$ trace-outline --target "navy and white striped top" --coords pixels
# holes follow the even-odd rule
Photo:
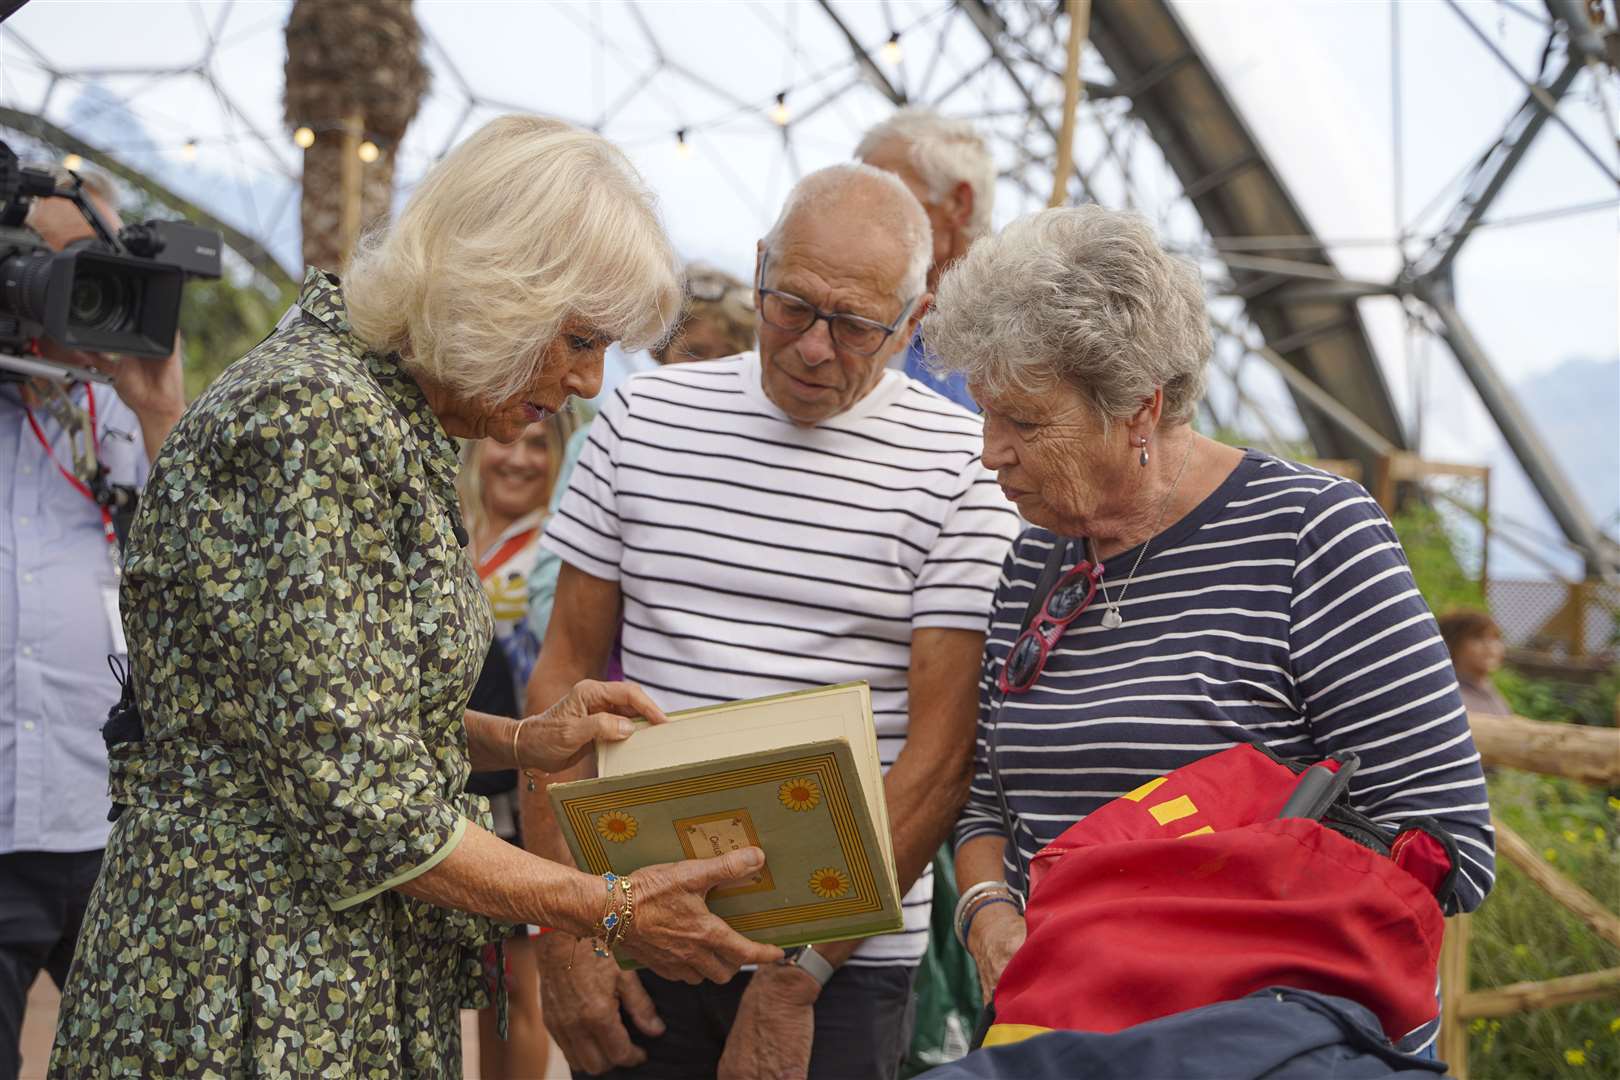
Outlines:
[[[1080,544],[1035,527],[1025,530],[1009,555],[996,596],[982,677],[975,775],[955,841],[1005,833],[986,758],[990,724],[996,726],[997,762],[1020,851],[1026,860],[1079,819],[1145,781],[1239,742],[1262,743],[1283,756],[1317,758],[1348,749],[1362,759],[1349,791],[1353,806],[1390,826],[1418,816],[1433,816],[1457,838],[1462,857],[1459,892],[1463,910],[1477,908],[1494,879],[1493,839],[1483,775],[1447,652],[1386,516],[1361,486],[1329,474],[1250,450],[1226,481],[1187,516],[1153,539],[1120,608],[1124,624],[1104,629],[1101,597],[1069,627],[1033,688],[1002,703],[995,681],[1055,541],[1071,545],[1065,571],[1083,557]],[[1110,558],[1104,584],[1114,600],[1139,552],[1135,548]]]
[[[982,631],[1018,519],[980,460],[982,422],[895,370],[848,410],[811,428],[794,425],[764,393],[756,353],[732,358],[664,367],[627,380],[604,406],[542,543],[570,566],[621,586],[623,671],[668,711],[863,679],[870,684],[880,762],[886,770],[900,756],[910,727],[910,675],[913,633],[930,627]],[[849,962],[858,965],[916,965],[926,951],[932,890],[929,868],[903,898],[904,931],[867,939]]]

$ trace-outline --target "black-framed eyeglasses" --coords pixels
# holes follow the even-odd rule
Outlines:
[[[769,254],[767,250],[762,256],[755,286],[759,314],[766,323],[778,329],[797,334],[807,333],[819,320],[827,320],[830,335],[835,344],[853,354],[865,357],[873,356],[905,322],[914,308],[918,298],[907,301],[893,324],[886,324],[854,314],[823,311],[808,301],[793,294],[763,287],[763,281]]]

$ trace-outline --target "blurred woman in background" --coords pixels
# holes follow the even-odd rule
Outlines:
[[[470,553],[494,618],[494,638],[468,708],[500,716],[519,717],[523,690],[538,655],[539,642],[527,625],[527,579],[539,550],[539,540],[568,439],[575,427],[572,410],[565,410],[544,423],[531,424],[514,444],[506,445],[488,439],[465,443],[457,486],[463,518],[471,539]],[[551,1045],[541,1017],[537,967],[528,924],[517,924],[506,944],[504,972],[489,971],[490,978],[504,977],[509,1000],[509,1028],[506,1040],[499,1036],[497,1008],[479,1009],[480,1073],[487,1080],[544,1075]],[[489,797],[496,836],[522,848],[521,829],[517,814],[517,770],[473,773],[467,790]],[[491,947],[486,958],[492,967],[496,955]]]

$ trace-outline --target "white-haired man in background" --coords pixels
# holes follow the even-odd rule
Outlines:
[[[981,422],[887,366],[906,347],[929,304],[930,237],[925,211],[894,174],[850,163],[812,173],[799,183],[757,253],[758,353],[663,368],[630,378],[605,404],[543,543],[564,560],[545,640],[529,689],[529,707],[552,702],[579,678],[598,676],[621,632],[623,671],[669,710],[858,680],[870,683],[904,909],[903,931],[862,941],[818,944],[790,960],[719,985],[686,986],[643,973],[633,976],[555,933],[541,938],[544,1016],[575,1070],[647,1078],[785,1076],[892,1079],[908,1042],[912,981],[927,944],[934,855],[965,796],[987,610],[1018,520],[979,460]],[[525,842],[552,858],[569,857],[545,797],[537,791],[524,797]]]
[[[905,108],[868,130],[857,147],[855,156],[864,163],[897,175],[923,205],[933,233],[932,259],[927,278],[930,292],[934,292],[941,274],[977,240],[990,231],[996,176],[995,164],[985,141],[967,121],[949,119],[927,109]],[[920,336],[914,335],[904,352],[896,356],[894,365],[949,399],[973,411],[977,411],[961,374],[938,372],[928,366],[926,349]]]

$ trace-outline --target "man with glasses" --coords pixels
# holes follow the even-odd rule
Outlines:
[[[930,302],[931,231],[921,205],[894,175],[853,163],[810,174],[798,185],[756,255],[755,301],[761,317],[758,351],[722,360],[667,367],[631,378],[605,406],[544,542],[564,560],[554,610],[529,693],[529,705],[555,700],[570,680],[598,675],[620,630],[624,673],[670,710],[860,679],[871,685],[899,875],[906,888],[903,932],[857,942],[818,944],[783,964],[721,985],[691,987],[619,971],[558,934],[542,938],[544,1014],[576,1071],[641,1077],[728,1076],[894,1077],[907,1041],[913,975],[927,945],[932,859],[965,797],[986,613],[1018,520],[979,461],[980,422],[886,365],[908,343]],[[525,796],[525,837],[535,851],[568,858],[542,791]]]

